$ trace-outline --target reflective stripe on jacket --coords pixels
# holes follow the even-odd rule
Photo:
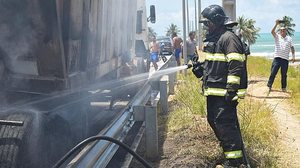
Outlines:
[[[205,59],[204,68],[203,83],[203,87],[204,95],[224,96],[228,90],[233,91],[237,91],[238,98],[244,98],[246,93],[247,83],[247,79],[246,58],[243,45],[239,37],[232,32],[227,30],[222,33],[216,38],[206,41],[206,45],[204,47]]]

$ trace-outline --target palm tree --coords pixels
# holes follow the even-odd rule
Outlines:
[[[155,32],[153,28],[149,27],[148,28],[148,39],[150,42],[153,38],[154,37],[158,36],[157,35],[157,33]]]
[[[243,16],[239,17],[238,16],[237,23],[238,21],[237,32],[240,37],[241,37],[242,41],[247,43],[249,45],[254,44],[259,36],[258,32],[260,31],[260,28],[254,26],[254,24],[257,22],[252,19],[243,18],[245,17]]]
[[[287,29],[287,34],[290,36],[294,36],[295,29],[294,31],[293,27],[297,26],[293,23],[292,24],[293,20],[292,18],[288,16],[284,16],[282,20],[283,20],[283,23],[280,24],[281,27],[286,27]],[[276,30],[279,31],[279,29]]]
[[[172,23],[170,23],[172,24],[168,26],[170,27],[168,27],[166,32],[166,36],[170,37],[174,32],[178,34],[179,36],[180,31],[177,25],[176,25]]]

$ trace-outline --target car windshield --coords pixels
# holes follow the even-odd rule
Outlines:
[[[160,42],[170,42],[171,44],[171,39],[166,37],[167,38],[158,38],[157,41]]]

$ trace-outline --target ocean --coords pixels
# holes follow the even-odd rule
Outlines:
[[[275,45],[273,36],[272,36],[271,32],[269,33],[259,33],[260,37],[257,38],[256,43],[250,46],[250,51],[252,56],[265,56],[271,58],[273,58],[274,50],[274,45]],[[292,37],[295,49],[295,54],[296,58],[300,58],[300,32],[295,32],[293,37],[292,35]],[[290,54],[290,59],[291,57],[291,52]]]

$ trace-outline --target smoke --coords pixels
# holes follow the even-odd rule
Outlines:
[[[40,9],[37,0],[12,0],[6,1],[2,0],[4,1],[0,1],[0,44],[1,56],[4,61],[6,68],[13,72],[23,73],[27,71],[19,68],[21,67],[20,61],[36,61],[36,54],[42,41],[43,35],[45,31],[44,25],[42,19],[40,15],[38,15]]]

